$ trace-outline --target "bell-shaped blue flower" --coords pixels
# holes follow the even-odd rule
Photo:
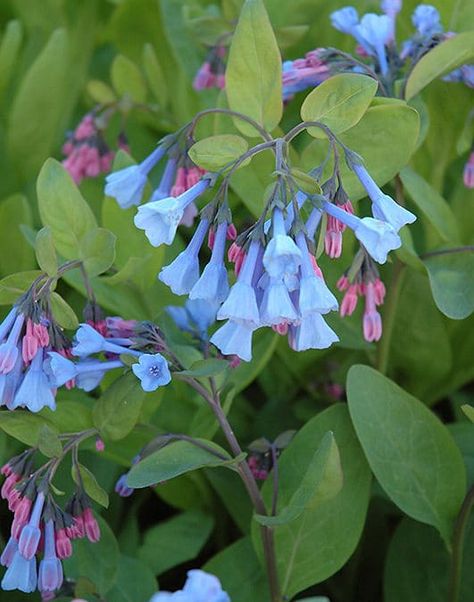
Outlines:
[[[43,510],[45,499],[43,492],[39,492],[36,498],[30,518],[27,524],[23,528],[20,535],[18,547],[20,553],[25,559],[29,560],[33,558],[37,552],[41,536],[41,531],[39,527],[41,517]]]
[[[325,211],[340,221],[353,230],[356,237],[364,246],[373,259],[379,263],[383,264],[387,260],[387,256],[390,251],[399,248],[402,243],[400,238],[392,226],[385,222],[374,218],[366,217],[361,219],[344,211],[334,204],[325,201],[323,204]]]
[[[221,584],[218,578],[201,570],[190,570],[188,574],[187,580],[183,588],[183,592],[187,594],[193,602],[230,602],[230,599],[227,593],[222,590]]]
[[[303,317],[311,313],[316,312],[322,314],[337,310],[338,306],[338,302],[321,277],[315,274],[311,260],[305,236],[303,232],[297,233],[297,242],[302,254],[302,261],[300,287],[298,300],[299,310]]]
[[[412,15],[412,23],[422,37],[430,37],[435,34],[443,32],[443,28],[441,24],[440,15],[438,11],[434,6],[425,4],[419,4]]]
[[[8,591],[19,590],[25,593],[31,593],[35,591],[37,586],[37,573],[36,560],[34,557],[30,559],[26,559],[18,552],[16,552],[12,561],[5,574],[1,583],[2,590]]]
[[[322,316],[318,313],[309,313],[302,319],[300,324],[296,327],[290,327],[289,339],[291,347],[296,351],[302,351],[310,349],[326,349],[339,340],[336,334],[327,324]]]
[[[51,382],[55,387],[59,387],[71,380],[76,379],[81,376],[88,376],[93,375],[94,383],[98,377],[101,380],[106,371],[124,366],[120,360],[112,360],[103,362],[96,360],[87,360],[77,363],[75,363],[56,352],[48,352],[49,359],[45,361],[45,371],[49,374]],[[86,390],[82,385],[82,389]]]
[[[140,379],[142,389],[147,392],[155,391],[157,389],[161,386],[167,385],[171,380],[171,376],[166,359],[159,353],[155,354],[142,354],[139,359],[138,363],[132,365],[132,369],[134,374]]]
[[[13,560],[14,556],[18,550],[18,542],[12,535],[8,541],[1,555],[0,560],[0,564],[6,567],[10,566]]]
[[[355,27],[359,22],[359,16],[357,11],[353,6],[348,6],[332,12],[330,16],[333,27],[339,31],[348,34],[352,35]]]
[[[230,290],[229,295],[217,314],[217,319],[221,320],[228,319],[253,323],[255,327],[259,325],[260,319],[255,290],[252,285],[252,281],[256,267],[261,245],[258,241],[252,241],[237,280]]]
[[[214,333],[210,340],[221,352],[224,355],[236,355],[244,361],[251,361],[252,357],[252,336],[256,327],[254,322],[239,320],[238,322],[233,320],[228,320],[225,324]]]
[[[45,522],[44,549],[44,556],[40,563],[38,581],[38,589],[42,592],[53,592],[59,589],[63,582],[63,571],[61,562],[56,554],[54,522],[51,519]]]
[[[354,28],[354,32],[358,41],[361,44],[368,54],[378,57],[380,68],[383,75],[387,74],[388,70],[388,64],[385,46],[391,42],[393,28],[391,19],[386,15],[379,15],[372,13],[368,13],[363,16],[359,24]]]
[[[167,306],[165,309],[180,329],[198,336],[203,339],[208,339],[207,332],[209,328],[215,321],[218,308],[220,304],[215,302],[198,299],[188,299],[183,307],[173,306]]]
[[[292,322],[298,319],[298,314],[291,300],[286,286],[283,281],[275,278],[269,278],[268,283],[264,290],[263,298],[260,307],[260,316],[262,324],[269,325],[276,325],[285,322]]]
[[[222,303],[228,295],[229,289],[227,271],[224,262],[224,258],[227,230],[227,222],[222,222],[217,228],[211,258],[198,281],[194,285],[189,294],[190,299],[200,299],[212,302]]]
[[[159,162],[166,152],[164,145],[157,147],[142,163],[128,167],[110,174],[106,178],[105,194],[116,199],[119,205],[124,209],[140,203],[147,180],[148,174],[155,165]]]
[[[82,323],[76,333],[74,343],[71,351],[74,356],[85,357],[95,353],[106,352],[118,354],[127,354],[139,356],[140,352],[114,343],[109,341],[90,325],[85,323]]]
[[[7,337],[6,341],[0,345],[0,374],[8,374],[14,367],[19,354],[18,343],[25,318],[24,314],[20,313],[15,315],[15,318]],[[7,324],[12,319],[7,316]]]
[[[164,199],[170,196],[171,190],[175,176],[176,170],[176,159],[172,158],[167,161],[167,162],[161,179],[158,186],[154,191],[149,201],[156,201]]]
[[[198,255],[208,228],[209,224],[208,220],[203,219],[199,224],[190,242],[184,251],[179,254],[172,263],[167,266],[163,267],[158,277],[161,281],[171,288],[172,292],[177,295],[181,295],[188,294],[199,278],[199,260]]]
[[[263,258],[263,264],[267,272],[270,276],[278,279],[283,279],[286,275],[291,276],[297,272],[301,261],[301,253],[294,241],[291,237],[287,235],[283,213],[280,208],[275,208],[273,212],[272,222],[273,230],[273,235],[266,247]]]
[[[394,201],[391,197],[387,195],[381,190],[363,165],[355,164],[353,170],[366,190],[372,202],[372,213],[375,218],[389,223],[397,233],[405,224],[413,223],[416,219],[415,215]]]
[[[176,235],[177,228],[183,217],[185,209],[189,205],[209,187],[210,181],[208,178],[204,178],[181,195],[177,197],[171,197],[160,200],[147,203],[139,207],[134,219],[136,227],[144,230],[149,241],[152,245],[157,247],[162,244],[171,245]]]
[[[43,368],[43,349],[39,349],[26,372],[13,401],[12,408],[25,407],[33,412],[37,412],[48,406],[53,412],[56,408],[55,397],[52,390],[52,385],[46,373]]]

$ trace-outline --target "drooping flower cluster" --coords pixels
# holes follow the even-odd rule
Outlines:
[[[7,501],[9,508],[14,514],[10,538],[0,558],[0,563],[7,568],[1,583],[2,589],[7,591],[18,590],[29,593],[38,589],[44,599],[51,599],[63,584],[63,570],[61,561],[73,555],[72,540],[86,537],[91,542],[96,543],[100,538],[100,528],[93,514],[89,498],[80,486],[63,511],[55,502],[50,491],[50,481],[54,472],[54,460],[48,463],[39,470],[32,472],[34,450],[30,449],[17,456],[4,465],[1,471],[6,478],[1,490],[1,497]]]
[[[316,203],[300,190],[292,200],[285,182],[279,181],[266,212],[254,226],[236,238],[227,201],[218,195],[201,211],[200,220],[188,245],[169,265],[163,267],[158,277],[177,295],[188,295],[190,300],[196,300],[213,306],[218,305],[217,319],[227,322],[212,335],[210,340],[225,356],[236,355],[247,362],[251,359],[252,335],[260,327],[270,327],[288,338],[290,346],[297,351],[326,348],[339,339],[322,317],[338,308],[337,300],[328,288],[314,256],[314,241],[322,216],[326,213],[325,249],[330,257],[339,257],[342,249],[342,234],[346,227],[351,229],[370,257],[378,263],[386,262],[388,252],[402,245],[398,233],[400,228],[416,219],[412,213],[400,206],[380,189],[354,153],[347,153],[346,160],[365,188],[372,203],[372,217],[359,218],[354,215],[352,206],[342,187],[340,177],[334,176],[323,185],[323,195]],[[186,206],[200,198],[213,184],[217,177],[209,173],[179,196],[150,201],[138,207],[134,225],[143,230],[153,246],[172,243]],[[140,169],[139,165],[110,175],[108,181],[121,182],[121,187],[116,193],[118,198],[126,190],[132,190]],[[230,287],[225,258],[226,242],[230,239],[229,258],[236,266],[237,281]],[[210,259],[201,272],[200,259],[207,234],[212,249]],[[166,153],[163,142],[141,165],[150,165]],[[308,220],[304,224],[298,210],[308,201],[314,204]],[[366,328],[364,332],[374,341],[378,337],[378,329],[375,335]],[[108,186],[108,194],[115,192]]]
[[[291,61],[290,60],[284,61],[282,67],[283,71],[282,78],[283,99],[285,102],[291,100],[296,93],[310,88],[315,87],[327,79],[331,74],[328,63],[321,58],[325,54],[325,49],[316,49],[307,53],[304,58]]]
[[[188,572],[187,579],[183,589],[173,593],[167,592],[160,592],[155,594],[150,600],[150,602],[231,602],[227,593],[223,591],[222,586],[218,578],[201,570],[192,570]]]
[[[210,49],[205,61],[198,71],[194,79],[193,84],[194,89],[198,91],[211,88],[223,89],[225,86],[225,71],[226,65],[225,61],[227,53],[227,47],[220,45],[216,45]]]
[[[63,165],[70,174],[74,181],[78,184],[84,179],[90,177],[96,177],[102,173],[110,171],[115,154],[109,147],[105,139],[104,132],[107,121],[104,114],[100,117],[94,111],[85,115],[74,131],[69,134],[62,150],[66,158],[63,161]],[[118,147],[128,151],[128,146],[123,132],[118,138]]]

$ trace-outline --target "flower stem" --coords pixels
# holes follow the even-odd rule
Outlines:
[[[451,567],[448,593],[447,602],[458,602],[460,594],[464,545],[465,536],[469,518],[474,502],[474,485],[467,493],[462,505],[456,521],[453,538],[453,548],[451,560]]]
[[[187,376],[184,380],[202,396],[209,404],[221,428],[233,454],[237,457],[243,453],[240,445],[221,405],[218,391],[213,388],[213,393],[209,392],[204,386],[195,379]],[[276,561],[273,528],[261,525],[260,530],[269,585],[271,602],[282,602],[283,598],[281,593]],[[238,471],[250,498],[256,514],[269,515],[255,479],[246,460],[242,460],[238,465]]]

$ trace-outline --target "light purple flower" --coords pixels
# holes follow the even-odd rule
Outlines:
[[[129,497],[134,493],[134,489],[129,487],[127,484],[127,479],[128,473],[123,473],[119,478],[116,483],[115,487],[115,491],[119,496],[124,497]]]
[[[170,197],[171,189],[174,181],[176,170],[176,159],[172,158],[167,161],[162,177],[158,186],[154,191],[149,201],[156,201],[161,200],[165,198]]]
[[[231,602],[227,593],[223,591],[222,586],[218,578],[201,570],[192,570],[188,572],[188,577],[182,590],[172,594],[168,592],[160,592],[154,595],[149,602]]]
[[[188,294],[199,278],[199,262],[198,255],[208,228],[209,224],[208,220],[203,219],[199,224],[190,242],[184,251],[179,254],[172,263],[167,266],[163,267],[158,277],[161,281],[171,288],[172,292],[177,295],[181,295]]]
[[[175,306],[168,306],[164,309],[169,314],[176,324],[181,330],[195,334],[202,338],[207,338],[207,330],[215,321],[218,308],[220,304],[215,302],[198,299],[188,299],[183,307]]]
[[[264,290],[263,298],[260,307],[260,315],[262,324],[269,325],[276,325],[285,322],[292,322],[298,319],[298,314],[290,298],[287,288],[282,280],[270,277],[268,283]]]
[[[13,560],[14,556],[18,550],[18,541],[11,536],[8,541],[1,555],[0,559],[0,563],[2,566],[9,567]]]
[[[354,29],[354,35],[369,55],[375,55],[378,59],[381,71],[384,76],[388,71],[388,66],[385,46],[390,43],[392,36],[392,23],[390,18],[386,15],[377,15],[373,13],[368,13],[363,16],[360,22]]]
[[[19,353],[18,342],[25,318],[24,314],[20,313],[21,314],[16,313],[15,318],[5,342],[0,345],[0,374],[6,374],[14,368]],[[11,321],[11,311],[3,324],[9,325]],[[6,326],[2,329],[6,331]]]
[[[84,357],[95,353],[106,352],[118,354],[128,354],[137,356],[141,355],[138,351],[110,342],[91,326],[83,322],[80,326],[75,335],[75,341],[71,350],[73,355],[81,357]]]
[[[133,373],[140,379],[142,389],[147,392],[155,391],[157,389],[161,386],[167,385],[171,380],[171,376],[166,359],[159,353],[155,354],[142,354],[139,359],[138,363],[132,365]]]
[[[56,554],[54,524],[52,520],[48,520],[45,524],[44,549],[44,556],[40,563],[38,581],[38,589],[42,592],[53,592],[59,589],[63,582],[63,571],[61,562]]]
[[[227,230],[227,223],[223,222],[217,227],[211,259],[203,271],[202,275],[194,285],[189,294],[190,299],[199,299],[218,302],[223,302],[228,295],[229,289],[227,271],[224,262],[224,258]]]
[[[189,205],[209,187],[210,183],[210,179],[206,178],[201,180],[181,195],[177,197],[170,197],[160,200],[147,203],[139,207],[134,219],[136,227],[144,230],[149,241],[152,245],[157,247],[163,244],[171,245],[176,235],[177,228],[183,217],[185,209]]]
[[[33,558],[37,551],[41,536],[41,532],[39,525],[45,500],[45,496],[42,492],[38,492],[29,521],[22,529],[18,546],[19,552],[25,559],[29,560]]]
[[[17,551],[14,556],[12,561],[5,574],[1,583],[2,589],[6,591],[19,590],[25,593],[31,593],[36,590],[37,582],[37,575],[36,560],[34,557],[29,560],[26,559]]]
[[[120,360],[112,360],[103,362],[96,360],[84,361],[75,363],[56,352],[48,352],[49,360],[45,360],[45,369],[50,375],[51,381],[55,387],[59,387],[71,380],[75,379],[79,376],[93,374],[95,380],[98,373],[101,380],[106,371],[124,366]]]
[[[119,205],[124,209],[140,203],[147,180],[148,174],[151,170],[161,159],[164,155],[166,151],[164,146],[158,146],[144,161],[139,164],[128,167],[108,175],[106,179],[105,194],[116,199]]]

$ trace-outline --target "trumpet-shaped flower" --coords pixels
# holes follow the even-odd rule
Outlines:
[[[23,325],[26,317],[21,313],[15,313],[15,317],[8,334],[6,341],[0,345],[0,374],[6,374],[14,368],[18,355],[19,355],[18,342]],[[10,312],[3,324],[9,325],[11,321],[11,312]],[[3,326],[3,330],[5,330],[6,326]]]
[[[228,295],[229,289],[227,271],[224,262],[225,247],[227,232],[227,222],[222,222],[217,228],[210,262],[208,263],[199,279],[194,285],[189,294],[190,299],[199,299],[218,302],[223,302]]]
[[[289,340],[291,348],[297,351],[302,351],[310,349],[325,349],[329,347],[335,342],[340,341],[335,332],[328,326],[323,317],[318,313],[314,312],[308,314],[302,318],[301,323],[297,326],[290,327]]]
[[[277,325],[286,322],[292,322],[298,319],[298,314],[290,298],[287,288],[282,280],[274,278],[270,278],[268,283],[264,290],[263,298],[260,307],[260,315],[262,323],[266,325]]]
[[[429,37],[437,33],[441,33],[443,30],[440,19],[440,15],[438,11],[434,6],[425,4],[419,4],[412,15],[412,22],[420,35],[424,37]]]
[[[34,557],[29,560],[25,558],[17,551],[14,555],[13,559],[6,572],[1,583],[2,589],[6,591],[19,590],[25,593],[31,593],[36,590],[37,582],[37,575],[36,560]]]
[[[40,563],[38,581],[38,589],[42,592],[53,592],[57,590],[61,587],[63,580],[63,575],[62,564],[56,554],[55,533],[53,520],[48,520],[45,524],[44,547],[44,556]]]
[[[209,187],[210,183],[210,179],[206,178],[200,181],[181,195],[177,197],[170,197],[160,200],[147,203],[139,207],[134,219],[136,227],[144,230],[149,241],[152,245],[157,247],[163,244],[171,245],[176,235],[177,228],[183,217],[185,209],[189,205]]]
[[[359,24],[355,26],[354,31],[357,39],[367,53],[371,55],[375,55],[378,59],[381,71],[385,75],[388,71],[388,66],[385,46],[391,41],[392,37],[393,27],[391,19],[386,15],[377,15],[373,13],[368,13],[363,16]]]
[[[209,224],[208,220],[203,219],[200,223],[186,249],[179,254],[172,263],[167,266],[163,267],[159,275],[159,279],[168,286],[170,287],[174,294],[179,295],[188,294],[199,279],[199,262],[198,255],[206,234]]]
[[[46,373],[43,368],[43,349],[38,350],[19,387],[15,395],[13,403],[9,406],[13,409],[19,407],[25,407],[33,412],[37,412],[45,407],[49,407],[52,411],[56,409],[55,397],[52,390],[52,386]]]
[[[170,196],[171,190],[175,175],[176,171],[176,159],[172,158],[167,161],[167,162],[162,176],[158,186],[154,191],[150,200],[151,202],[161,200]]]
[[[237,321],[229,320],[214,333],[210,340],[224,355],[236,355],[244,361],[251,361],[252,357],[252,336],[256,326],[254,322],[241,320]]]
[[[281,209],[275,208],[273,212],[272,222],[273,228],[273,235],[265,250],[263,258],[263,264],[268,274],[272,277],[279,279],[296,274],[301,263],[301,253],[294,241],[291,237],[287,235],[284,218]]]
[[[165,147],[162,145],[156,148],[142,163],[128,167],[108,175],[106,179],[105,194],[116,199],[119,205],[124,209],[140,203],[144,188],[146,184],[148,174],[155,165],[159,162],[166,152]]]
[[[356,26],[359,22],[359,16],[357,11],[354,7],[348,6],[332,12],[330,16],[333,27],[339,31],[347,34],[352,35]]]

